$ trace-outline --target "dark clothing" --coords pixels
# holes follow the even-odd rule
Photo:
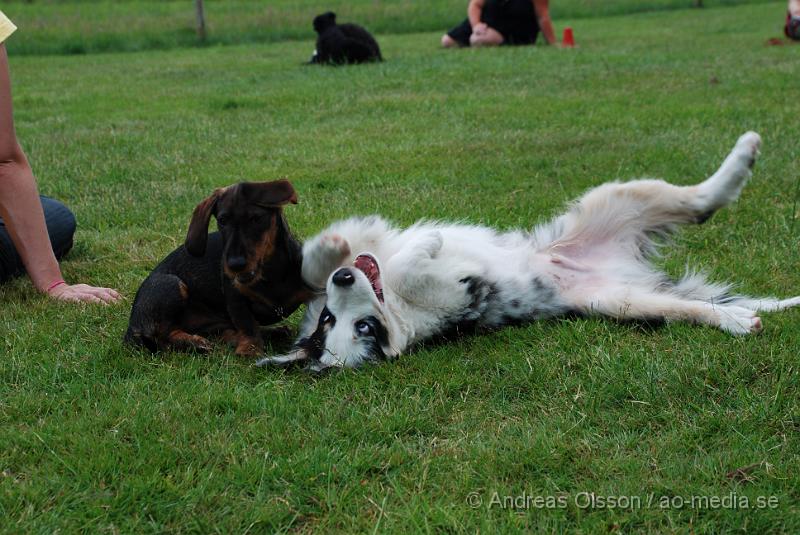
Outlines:
[[[532,0],[487,0],[481,15],[481,21],[499,32],[504,38],[503,45],[520,45],[535,44],[540,30]],[[449,31],[448,35],[463,46],[469,46],[472,28],[468,18],[464,22]]]
[[[73,246],[73,237],[76,227],[75,217],[69,209],[58,201],[41,195],[41,202],[44,212],[45,220],[52,247],[57,259],[61,259]],[[0,283],[25,273],[25,268],[20,257],[15,248],[2,218],[0,218]]]
[[[798,41],[800,41],[800,17],[793,17],[791,13],[787,13],[787,17],[786,22],[784,29],[785,35],[791,39]]]

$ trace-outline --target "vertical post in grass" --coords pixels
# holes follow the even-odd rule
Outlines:
[[[201,42],[205,42],[207,37],[206,30],[206,26],[203,0],[195,0],[196,24],[196,29],[198,37]]]

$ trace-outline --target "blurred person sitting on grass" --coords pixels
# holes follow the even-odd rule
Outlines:
[[[555,32],[549,14],[549,0],[470,0],[467,10],[467,19],[444,35],[441,40],[442,46],[446,48],[461,46],[487,46],[535,44],[539,33],[542,33],[547,43],[551,45],[556,44]]]
[[[117,301],[121,297],[115,290],[80,284],[69,285],[63,280],[58,260],[71,249],[76,222],[74,217],[67,207],[57,201],[39,195],[36,182],[27,159],[16,138],[13,119],[10,77],[5,41],[17,28],[0,10],[0,283],[27,272],[37,289],[54,299],[65,301],[78,301],[108,303]]]
[[[786,36],[795,41],[800,41],[800,0],[789,0],[788,5],[788,9],[784,31]]]

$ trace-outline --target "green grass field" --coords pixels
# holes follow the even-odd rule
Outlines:
[[[62,266],[67,279],[117,286],[129,299],[110,308],[49,303],[23,278],[0,288],[0,533],[149,532],[332,532],[781,533],[800,533],[800,367],[800,311],[764,315],[765,331],[759,336],[737,339],[708,328],[675,324],[655,328],[587,318],[550,321],[421,348],[395,363],[318,377],[257,368],[222,349],[209,356],[141,353],[120,345],[133,295],[150,268],[183,240],[192,208],[215,187],[243,180],[291,179],[301,202],[286,211],[295,234],[308,238],[338,217],[379,212],[404,225],[426,216],[508,227],[528,227],[560,212],[567,200],[608,179],[654,176],[689,185],[713,172],[743,131],[754,129],[764,136],[763,154],[739,203],[684,233],[662,261],[676,275],[688,265],[705,267],[715,278],[736,281],[744,292],[785,296],[800,293],[798,138],[800,46],[764,47],[765,39],[780,35],[784,2],[586,18],[557,18],[557,29],[572,24],[580,47],[571,51],[540,47],[445,51],[437,48],[440,31],[378,34],[387,62],[339,69],[300,67],[314,47],[310,33],[300,41],[88,55],[14,55],[15,40],[27,40],[24,26],[9,42],[18,134],[45,192],[71,205],[80,221],[76,247]],[[47,17],[64,3],[4,4],[3,9]],[[564,508],[524,507],[524,496],[564,501]],[[621,507],[586,507],[589,492],[604,500],[620,496]],[[497,505],[503,496],[522,496],[518,508]],[[746,476],[727,476],[745,466]]]

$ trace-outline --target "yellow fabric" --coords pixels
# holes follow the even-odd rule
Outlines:
[[[0,11],[0,43],[2,43],[17,29],[15,25]]]

